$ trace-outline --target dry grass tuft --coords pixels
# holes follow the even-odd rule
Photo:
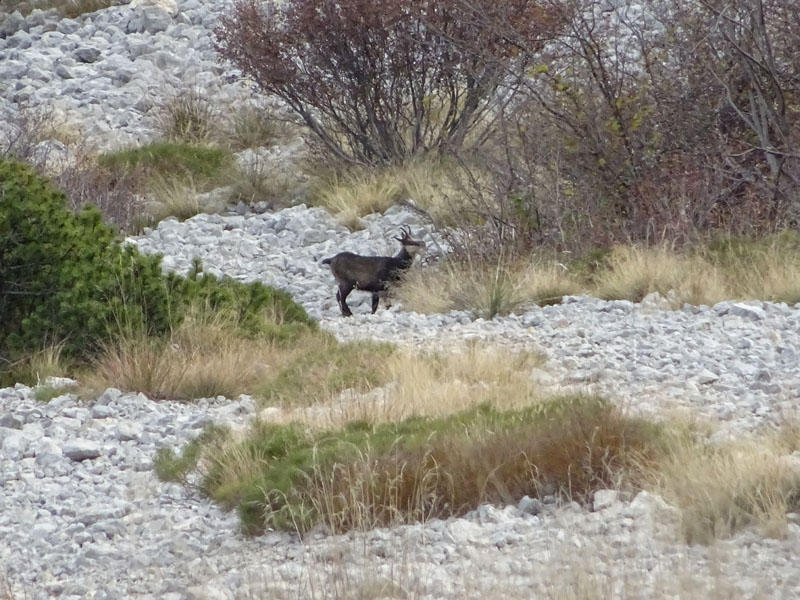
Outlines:
[[[533,352],[515,352],[497,347],[486,348],[476,344],[468,344],[451,352],[419,352],[395,350],[387,354],[380,346],[341,345],[345,352],[358,352],[345,359],[349,373],[301,367],[308,376],[300,381],[292,369],[293,392],[286,398],[314,398],[312,407],[301,406],[286,413],[286,421],[299,423],[317,430],[341,428],[352,422],[367,422],[374,425],[392,422],[415,416],[442,417],[485,404],[501,409],[519,409],[536,402],[540,395],[530,376],[531,371],[543,364],[545,358]],[[324,382],[331,380],[341,382],[336,387]],[[359,351],[360,347],[368,350],[363,355]]]
[[[506,315],[533,304],[542,305],[560,302],[562,296],[579,293],[583,289],[579,281],[558,263],[536,260],[530,262],[498,260],[492,263],[483,261],[467,261],[463,262],[447,261],[428,269],[418,269],[410,271],[395,293],[406,309],[422,313],[443,312],[451,310],[465,310],[477,317],[490,319],[497,315]]]
[[[226,140],[233,150],[238,151],[250,148],[257,148],[272,145],[280,141],[286,134],[287,127],[279,121],[271,111],[247,104],[235,111],[230,121]]]
[[[343,174],[334,173],[327,177],[319,178],[313,195],[316,203],[327,208],[336,215],[339,221],[346,226],[356,228],[360,226],[359,218],[372,213],[381,213],[400,201],[408,201],[433,215],[442,214],[448,210],[448,198],[453,191],[447,186],[444,167],[435,161],[419,161],[404,165],[387,167],[380,170],[353,170]]]
[[[204,211],[198,197],[200,192],[195,187],[190,177],[183,179],[167,178],[159,175],[152,178],[152,182],[150,187],[152,199],[146,206],[147,215],[146,222],[157,223],[169,217],[174,217],[181,221],[188,219]]]
[[[531,370],[542,366],[544,359],[541,355],[530,352],[515,352],[497,347],[486,348],[476,344],[469,344],[457,351],[444,353],[425,353],[395,352],[388,361],[387,368],[392,385],[386,390],[385,400],[374,414],[363,414],[362,418],[374,423],[399,420],[413,416],[440,417],[487,404],[499,409],[518,409],[530,404],[540,398],[530,376]]]
[[[739,238],[723,238],[716,240],[698,252],[707,261],[718,266],[722,272],[726,283],[727,298],[748,299],[760,299],[793,304],[800,301],[800,234],[793,231],[785,231],[757,241]]]
[[[0,385],[13,385],[18,382],[33,386],[41,383],[49,376],[63,376],[71,371],[72,365],[64,361],[62,354],[63,348],[63,343],[55,343],[47,346],[41,350],[16,362],[9,364],[0,364]]]
[[[343,224],[348,225],[355,223],[357,218],[373,213],[382,213],[394,204],[402,199],[403,189],[402,183],[392,174],[388,172],[360,172],[354,171],[344,175],[333,175],[329,181],[318,184],[313,194],[317,203],[329,209]]]
[[[190,142],[207,142],[217,135],[219,128],[219,115],[209,98],[201,91],[197,89],[191,89],[182,91],[165,99],[157,109],[157,126],[162,136],[168,140]]]
[[[605,299],[625,299],[637,302],[650,293],[657,292],[666,297],[670,291],[674,291],[674,309],[686,303],[711,305],[726,298],[727,291],[724,281],[716,268],[699,257],[682,255],[662,246],[644,249],[636,247],[620,246],[613,250],[607,268],[597,273],[596,288],[596,295]]]
[[[670,502],[682,510],[684,536],[689,543],[708,543],[720,537],[728,537],[744,527],[755,526],[770,537],[782,537],[786,527],[786,514],[800,508],[800,459],[791,455],[800,440],[796,427],[791,434],[731,443],[720,446],[706,446],[684,440],[676,442],[665,460],[649,473],[649,485]]]
[[[242,202],[250,206],[254,205],[259,202],[266,202],[270,208],[281,207],[291,204],[292,191],[300,185],[300,180],[286,172],[285,167],[270,165],[263,160],[256,160],[246,164],[238,165],[232,169],[227,177],[230,182],[231,190],[230,202]]]
[[[165,340],[135,333],[121,335],[113,342],[106,345],[84,380],[89,387],[96,389],[111,387],[142,392],[153,398],[165,398],[186,400],[221,395],[231,398],[241,393],[251,392],[266,377],[270,367],[280,360],[281,350],[273,343],[264,340],[251,338],[237,333],[226,316],[197,312],[189,315],[179,327]]]

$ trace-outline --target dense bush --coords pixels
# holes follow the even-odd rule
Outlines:
[[[542,53],[535,44],[521,52],[541,57],[539,65],[530,69],[514,104],[507,107],[494,138],[465,160],[477,174],[465,192],[467,224],[490,225],[474,231],[485,247],[494,241],[527,249],[546,243],[571,249],[634,240],[690,242],[719,230],[758,235],[800,223],[800,68],[796,52],[800,39],[794,3],[783,0],[684,2],[680,0],[629,0],[610,4],[601,0],[567,0],[559,4],[568,22]]]
[[[256,283],[245,285],[201,273],[199,266],[186,278],[162,273],[159,256],[144,256],[132,247],[121,247],[111,229],[102,224],[99,212],[90,206],[74,214],[66,208],[64,194],[21,162],[0,160],[0,355],[9,359],[61,342],[67,356],[87,356],[97,349],[101,341],[118,332],[133,328],[155,335],[166,333],[180,321],[187,307],[194,303],[201,303],[215,310],[230,310],[236,317],[237,323],[254,334],[272,333],[276,324],[291,322],[304,326],[311,323],[304,310],[293,302],[287,294]]]
[[[283,99],[331,154],[346,161],[370,164],[396,161],[433,149],[462,147],[470,134],[492,120],[495,107],[513,99],[517,80],[507,73],[523,74],[531,57],[519,54],[516,42],[490,26],[500,21],[526,39],[529,47],[540,46],[560,22],[557,12],[541,1],[519,0],[498,3],[485,0],[344,0],[337,1],[296,0],[279,3],[240,0],[223,20],[218,35],[218,50],[265,91]]]

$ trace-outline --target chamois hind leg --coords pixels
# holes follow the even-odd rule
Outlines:
[[[352,291],[353,287],[345,285],[340,285],[337,291],[336,296],[338,302],[340,307],[342,316],[348,317],[353,315],[347,304],[346,299],[350,292]]]
[[[379,297],[380,299],[379,293],[373,291],[372,296],[371,306],[372,308],[372,314],[375,314],[379,304]]]

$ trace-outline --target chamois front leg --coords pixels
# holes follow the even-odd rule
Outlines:
[[[373,291],[372,296],[371,306],[372,310],[372,314],[375,314],[379,304],[379,297],[380,299],[379,293]]]
[[[340,307],[342,316],[347,317],[352,316],[352,313],[347,304],[345,300],[354,287],[346,285],[340,285],[337,291],[336,296],[338,302]]]

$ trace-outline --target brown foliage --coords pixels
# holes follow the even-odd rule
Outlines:
[[[523,48],[532,56],[524,90],[505,111],[492,139],[464,160],[490,178],[473,178],[464,191],[468,217],[491,225],[480,230],[500,247],[531,248],[543,243],[571,249],[630,240],[688,242],[722,229],[735,233],[760,234],[800,224],[800,69],[796,49],[800,43],[797,12],[789,0],[773,0],[687,3],[682,0],[608,3],[597,0],[569,0],[558,3],[567,24],[543,50]]]
[[[372,164],[396,161],[433,149],[460,148],[469,134],[490,118],[494,106],[510,101],[518,87],[507,79],[508,70],[523,74],[528,60],[516,42],[486,24],[503,21],[529,43],[540,45],[558,24],[556,13],[531,0],[504,2],[449,0],[292,0],[279,4],[240,0],[217,32],[218,51],[267,92],[280,96],[312,131],[330,155],[345,161]]]
[[[625,482],[627,470],[642,467],[657,451],[654,427],[624,416],[608,403],[588,398],[575,402],[550,417],[510,426],[506,424],[484,429],[460,430],[432,434],[428,443],[413,447],[397,444],[391,451],[374,456],[366,455],[363,460],[336,466],[340,471],[334,478],[324,474],[330,485],[325,489],[330,501],[326,508],[336,514],[336,526],[345,531],[360,524],[347,519],[358,516],[348,504],[357,496],[371,512],[371,523],[387,525],[402,514],[408,519],[439,518],[462,515],[482,504],[513,504],[524,496],[541,497],[549,493],[586,503],[596,489],[615,488]]]

